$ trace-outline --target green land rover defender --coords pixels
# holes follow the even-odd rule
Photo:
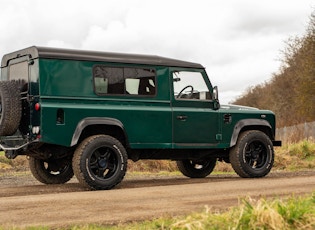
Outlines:
[[[166,159],[175,160],[179,169],[186,177],[201,178],[208,176],[213,170],[218,160],[230,163],[240,177],[262,177],[270,173],[274,160],[274,146],[281,146],[281,141],[275,141],[275,115],[270,111],[232,105],[224,106],[219,104],[217,87],[212,86],[204,67],[200,64],[156,56],[48,48],[35,46],[4,55],[1,64],[0,99],[0,147],[5,153],[6,157],[12,159],[19,155],[28,155],[30,169],[36,180],[46,184],[57,184],[66,183],[75,175],[81,184],[92,189],[111,189],[123,180],[126,172],[128,159],[135,161],[142,159]]]

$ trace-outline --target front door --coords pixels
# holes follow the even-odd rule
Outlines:
[[[194,71],[190,70],[182,69],[171,71],[171,76],[173,83],[173,98],[172,102],[173,120],[173,142],[175,147],[181,148],[202,147],[207,148],[218,144],[218,138],[217,134],[219,129],[218,118],[218,111],[213,109],[213,103],[210,91],[211,85],[207,78],[206,74],[204,70],[198,70]]]

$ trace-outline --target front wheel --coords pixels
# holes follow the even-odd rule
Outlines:
[[[36,179],[42,183],[47,184],[63,184],[67,182],[72,178],[74,174],[72,169],[71,160],[67,158],[61,159],[52,159],[44,160],[35,158],[31,156],[29,158],[29,164],[30,170],[32,174]]]
[[[123,145],[116,139],[110,136],[104,135],[96,135],[87,138],[79,145],[75,151],[72,163],[74,172],[75,175],[81,184],[92,189],[110,189],[112,188],[121,182],[125,175],[127,167],[127,154],[125,149]]]
[[[216,164],[217,159],[215,158],[211,159],[203,160],[186,160],[176,161],[179,171],[184,175],[191,178],[203,178],[209,175],[213,170]]]
[[[263,177],[269,173],[273,165],[274,159],[274,152],[272,143],[269,137],[264,133],[260,131],[254,130],[249,130],[251,131],[246,131],[240,134],[236,145],[231,150],[229,156],[231,164],[234,170],[240,177],[249,178],[259,177]]]

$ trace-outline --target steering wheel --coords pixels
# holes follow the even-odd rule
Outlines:
[[[176,98],[181,98],[183,94],[183,93],[186,89],[191,88],[191,90],[189,94],[186,95],[188,95],[188,99],[189,97],[190,99],[193,94],[194,89],[193,86],[189,85],[188,85],[182,89],[179,93]]]

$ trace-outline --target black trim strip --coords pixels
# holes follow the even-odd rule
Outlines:
[[[230,147],[234,146],[236,143],[240,132],[243,127],[248,126],[255,126],[253,125],[260,126],[266,126],[271,129],[273,129],[272,128],[269,122],[265,120],[255,119],[245,119],[237,122],[234,128],[234,130],[231,139],[230,143]]]
[[[103,124],[108,125],[112,125],[120,127],[123,131],[125,135],[126,139],[127,138],[125,130],[123,125],[119,120],[112,118],[91,117],[90,117],[88,118],[82,119],[78,124],[73,135],[71,142],[71,146],[72,146],[76,145],[82,132],[84,129],[85,128],[90,125],[98,125]]]

